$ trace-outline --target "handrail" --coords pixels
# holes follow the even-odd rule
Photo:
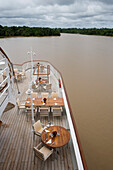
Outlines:
[[[9,87],[9,85],[8,84],[6,84],[6,88],[5,87],[3,93],[0,95],[0,99]],[[8,86],[7,86],[8,85]]]
[[[5,78],[2,82],[1,84],[0,82],[0,86],[2,86],[9,77],[9,76]]]
[[[10,64],[12,68],[13,73],[14,75],[13,65],[9,58],[0,46],[0,51],[1,51],[3,55],[2,54],[3,58],[5,55],[5,59],[6,57],[7,59]]]
[[[13,65],[9,58],[1,47],[0,46],[0,51],[3,55],[1,56],[7,59],[9,63],[8,64],[10,71],[11,72],[12,71],[14,78],[15,76],[15,71],[14,73]],[[20,93],[19,90],[18,84],[16,80],[17,91],[18,89],[18,95]],[[11,75],[10,73],[10,77],[11,79]],[[16,79],[17,78],[15,78],[15,79]]]
[[[1,92],[7,87],[8,83],[7,83],[0,89],[0,93]]]
[[[59,74],[61,76],[62,82],[64,89],[65,94],[67,99],[67,101],[69,108],[70,113],[73,125],[76,136],[79,149],[82,161],[84,169],[85,170],[89,169],[87,167],[87,166],[84,155],[80,140],[78,132],[75,121],[73,116],[72,111],[68,97],[66,90],[66,89],[62,75],[60,71],[54,66],[49,62],[45,60],[33,60],[33,62],[46,62],[50,64]],[[18,66],[23,66],[23,65],[31,62],[32,61],[27,61],[21,64],[12,64]]]
[[[0,60],[0,62],[5,60],[5,58],[4,58]]]
[[[1,72],[0,70],[0,74],[1,74],[7,69],[9,68],[7,67],[5,67]],[[1,60],[0,59],[0,61],[1,61]]]

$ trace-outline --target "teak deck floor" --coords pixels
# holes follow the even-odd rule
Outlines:
[[[25,113],[25,111],[21,109],[19,113],[16,105],[11,111],[5,112],[2,116],[2,121],[7,124],[6,128],[5,126],[0,128],[0,170],[36,170],[40,170],[42,166],[41,167],[41,163],[40,159],[36,158],[35,159],[35,165],[34,163],[34,159],[33,146],[34,146],[38,145],[41,141],[40,137],[35,136],[35,143],[33,143],[33,139],[32,126],[31,118],[30,117],[28,122]],[[68,147],[66,146],[62,147],[58,149],[59,154],[57,154],[57,159],[54,152],[45,162],[44,170],[73,170],[77,169],[77,167],[73,167],[72,159],[72,155],[71,144],[72,146],[71,140],[68,145]],[[56,118],[49,120],[56,125],[60,125],[66,128],[67,128],[66,116],[64,113],[61,121],[61,118]],[[26,93],[25,95],[25,90],[27,90],[28,86],[28,84],[24,83],[24,86],[22,86],[22,82],[19,82],[19,86],[21,93],[19,98],[25,99]],[[46,125],[48,124],[48,119],[46,118],[41,118],[41,122]],[[22,81],[28,82],[27,78]]]

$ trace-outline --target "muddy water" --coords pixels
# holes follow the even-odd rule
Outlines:
[[[80,35],[74,35],[64,34],[60,37],[56,37],[30,38],[20,38],[0,39],[0,45],[10,57],[13,63],[21,63],[30,59],[27,53],[30,49],[31,46],[37,55],[33,58],[47,60],[53,63],[62,73],[70,102],[78,130],[81,142],[89,170],[113,170],[113,38],[111,37],[90,36]]]

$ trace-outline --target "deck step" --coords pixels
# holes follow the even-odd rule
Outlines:
[[[9,102],[6,107],[4,111],[4,112],[8,112],[6,111],[10,110],[15,107],[15,105]]]

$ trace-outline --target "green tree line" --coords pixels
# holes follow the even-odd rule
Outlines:
[[[62,33],[67,33],[78,34],[93,35],[108,36],[113,36],[113,28],[99,28],[101,29],[95,28],[61,28],[63,29],[59,28],[59,31]]]
[[[34,27],[20,26],[16,27],[18,26],[10,26],[12,27],[4,26],[0,25],[0,37],[4,37],[21,36],[60,36],[60,33],[64,33],[79,34],[92,35],[109,36],[113,36],[113,28],[99,28],[101,29],[97,28],[52,28],[38,27]]]
[[[23,26],[24,27],[17,26],[19,27],[15,26],[10,26],[12,27],[4,26],[0,25],[0,37],[5,37],[20,36],[60,36],[60,34],[59,29],[53,28],[54,29],[50,28],[35,27],[31,27]]]

